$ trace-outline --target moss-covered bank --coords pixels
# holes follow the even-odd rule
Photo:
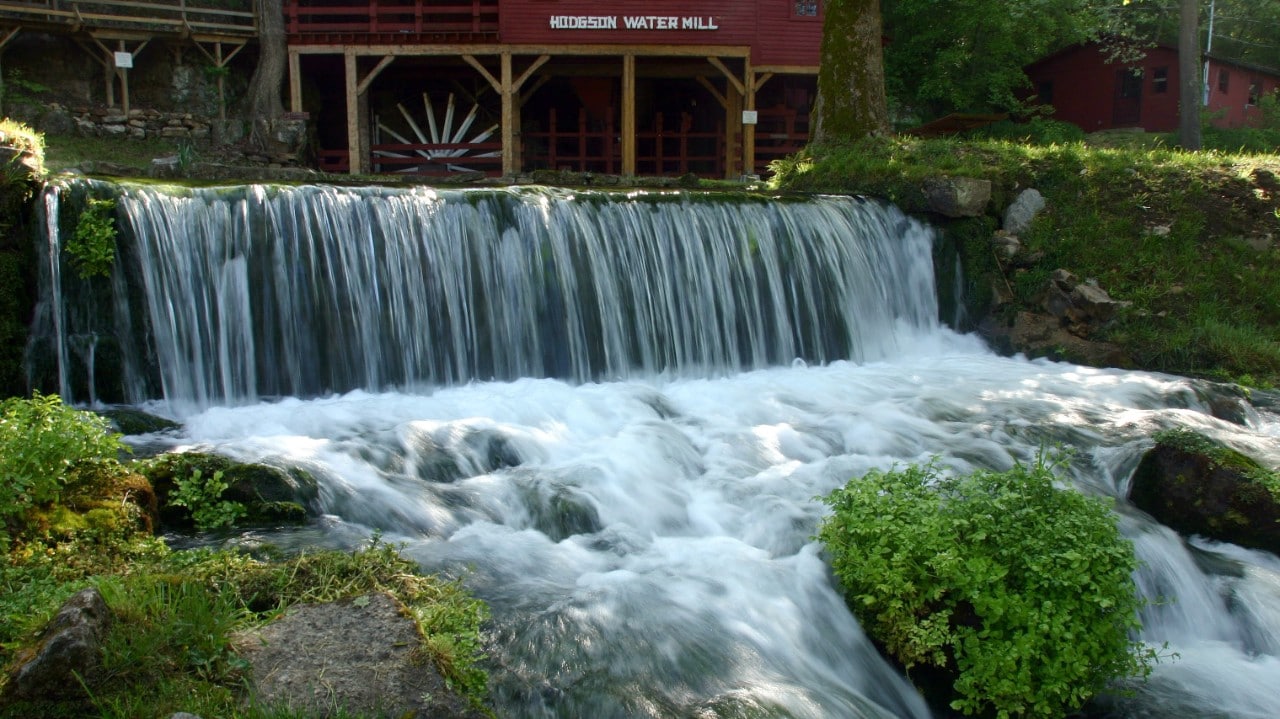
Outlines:
[[[1280,156],[1092,146],[1083,142],[1043,145],[997,141],[930,140],[900,137],[872,138],[852,145],[810,149],[807,153],[777,164],[777,187],[788,190],[863,194],[886,199],[937,224],[955,241],[966,272],[971,319],[994,310],[1001,295],[1001,314],[1041,310],[1042,292],[1053,272],[1060,268],[1094,280],[1116,300],[1131,304],[1093,338],[1117,344],[1138,368],[1222,378],[1268,387],[1280,381]],[[981,178],[992,182],[992,199],[982,217],[951,221],[929,213],[923,189],[925,180],[941,176]],[[1046,198],[1047,208],[1022,237],[1022,261],[1015,265],[999,259],[991,241],[1007,205],[1025,188],[1035,188]]]

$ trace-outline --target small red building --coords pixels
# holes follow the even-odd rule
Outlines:
[[[822,0],[617,0],[605,4],[588,0],[285,0],[290,77],[290,110],[308,113],[316,126],[322,161],[332,170],[439,174],[466,169],[506,175],[543,168],[604,173],[728,177],[761,172],[770,160],[799,150],[808,139],[809,109],[814,99],[822,28]]]
[[[1088,132],[1117,128],[1139,128],[1156,132],[1174,131],[1178,127],[1180,79],[1177,48],[1160,45],[1148,51],[1143,59],[1130,63],[1110,61],[1104,48],[1095,43],[1070,47],[1029,65],[1025,70],[1040,102],[1055,107],[1054,118],[1073,123]],[[1208,61],[1208,109],[1216,126],[1240,128],[1258,120],[1258,99],[1280,88],[1280,76],[1276,72],[1211,57]]]

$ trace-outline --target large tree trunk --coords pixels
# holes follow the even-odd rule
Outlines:
[[[287,51],[282,0],[256,0],[259,31],[259,59],[248,89],[245,118],[249,126],[250,143],[257,149],[267,151],[273,149],[274,128],[284,113],[281,95],[287,60]]]
[[[826,4],[817,97],[814,109],[813,141],[818,144],[836,141],[857,139],[868,135],[885,133],[889,130],[883,62],[881,13],[879,0],[828,0]]]
[[[1185,150],[1201,150],[1200,108],[1202,104],[1200,50],[1198,25],[1199,15],[1199,0],[1180,0],[1180,28],[1178,45],[1180,82],[1179,98],[1180,106],[1179,143]]]

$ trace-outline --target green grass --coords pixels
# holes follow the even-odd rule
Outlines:
[[[45,166],[50,173],[55,173],[78,166],[86,160],[113,163],[142,170],[148,169],[154,158],[176,155],[181,147],[176,140],[159,138],[143,140],[87,137],[76,135],[51,135],[45,137]]]
[[[1249,380],[1263,386],[1280,385],[1280,196],[1272,178],[1280,175],[1280,156],[1209,151],[1191,153],[1149,144],[1149,137],[1134,134],[1127,146],[1117,134],[1100,146],[1077,142],[1038,145],[1006,140],[876,138],[845,146],[818,148],[776,164],[775,187],[792,190],[857,193],[888,199],[910,212],[926,211],[922,182],[936,176],[969,176],[992,180],[994,197],[988,210],[995,218],[1023,188],[1034,187],[1046,197],[1048,208],[1021,240],[1039,258],[1032,267],[1001,272],[983,245],[990,235],[968,237],[965,242],[980,246],[969,252],[966,270],[1012,288],[1022,308],[1037,309],[1044,280],[1054,269],[1065,268],[1081,278],[1094,278],[1115,299],[1133,303],[1099,338],[1119,343],[1141,368]],[[965,221],[948,223],[948,231],[963,236]],[[970,282],[977,291],[990,286],[990,280]]]
[[[83,678],[87,699],[0,704],[0,717],[166,716],[178,710],[219,717],[294,716],[244,704],[243,665],[231,648],[233,633],[263,623],[294,604],[329,602],[385,590],[401,600],[424,637],[416,655],[434,664],[451,687],[481,711],[487,696],[487,675],[479,665],[482,654],[480,627],[487,618],[487,606],[468,595],[459,582],[421,574],[416,565],[376,537],[369,545],[354,552],[321,551],[289,557],[256,558],[233,551],[192,550],[174,552],[150,533],[153,519],[143,508],[156,501],[151,487],[135,465],[119,462],[119,435],[110,432],[101,417],[64,406],[57,396],[36,396],[29,400],[8,399],[0,407],[0,472],[13,496],[0,498],[0,668],[7,667],[28,649],[67,597],[87,586],[98,587],[116,619],[104,640],[101,673]]]

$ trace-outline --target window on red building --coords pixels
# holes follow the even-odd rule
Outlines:
[[[794,18],[817,19],[820,15],[821,5],[821,0],[793,0],[791,16]]]
[[[1168,88],[1168,67],[1157,67],[1153,69],[1152,90],[1153,94],[1163,94],[1167,92]]]
[[[1218,90],[1223,93],[1228,92],[1229,86],[1229,80],[1230,74],[1228,70],[1224,69],[1220,69],[1218,75]]]
[[[1250,84],[1247,106],[1255,106],[1259,104],[1261,92],[1261,81],[1254,79]]]

